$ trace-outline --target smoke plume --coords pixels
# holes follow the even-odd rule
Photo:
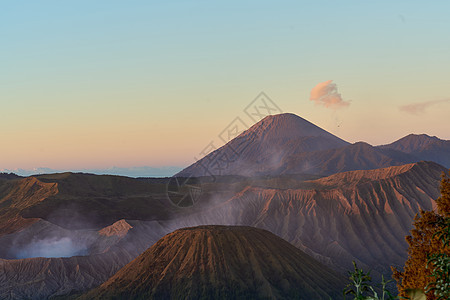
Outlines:
[[[311,91],[310,100],[315,102],[317,104],[322,105],[328,108],[336,109],[346,107],[350,105],[350,101],[344,101],[342,97],[338,92],[337,85],[330,80],[317,84]]]

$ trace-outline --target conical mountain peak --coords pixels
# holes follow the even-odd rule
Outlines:
[[[339,297],[342,288],[345,284],[345,277],[333,271],[279,237],[265,230],[242,226],[226,226],[211,225],[180,229],[165,236],[103,284],[86,295],[82,299],[208,299],[326,299]]]
[[[238,175],[249,176],[271,174],[278,174],[282,162],[291,156],[299,153],[319,151],[338,148],[349,145],[349,143],[339,138],[306,120],[292,113],[282,113],[284,114],[271,115],[266,117],[220,148],[206,156],[178,174],[180,176]]]
[[[291,139],[303,137],[325,137],[342,142],[342,146],[348,143],[340,139],[303,118],[291,113],[282,113],[284,114],[270,115],[264,118],[255,124],[245,132],[242,134],[246,135],[257,134],[258,136],[262,136],[266,138],[283,139]]]

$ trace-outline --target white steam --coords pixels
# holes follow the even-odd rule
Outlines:
[[[74,242],[71,238],[67,237],[55,237],[38,240],[34,240],[25,246],[20,249],[16,252],[16,258],[20,259],[24,258],[39,257],[44,257],[48,258],[55,257],[68,257],[80,255],[86,255],[88,252],[87,246],[83,243],[78,242]]]

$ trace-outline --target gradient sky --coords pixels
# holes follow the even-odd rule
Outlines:
[[[194,161],[194,157],[237,116],[244,116],[243,109],[263,90],[285,112],[292,112],[350,142],[365,141],[375,145],[389,143],[410,133],[425,133],[450,140],[449,120],[450,106],[450,1],[224,1],[220,3],[205,1],[79,1],[3,1],[0,5],[0,169],[47,167],[57,169],[68,169],[143,166],[186,166]],[[318,84],[332,79],[345,102],[350,100],[350,105],[336,110],[319,105],[309,100],[311,90]]]

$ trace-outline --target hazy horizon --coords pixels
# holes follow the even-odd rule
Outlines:
[[[164,166],[145,166],[141,165],[135,166],[128,166],[122,167],[112,166],[104,168],[75,168],[57,169],[49,168],[44,166],[27,169],[18,168],[12,169],[4,169],[0,168],[0,173],[13,173],[20,176],[27,176],[43,174],[68,172],[81,173],[87,173],[99,175],[115,175],[139,178],[137,177],[171,177],[182,170],[205,156],[206,155],[201,155],[195,158],[188,164],[176,166],[172,165]],[[218,148],[222,147],[226,143],[222,141],[223,143],[216,144],[215,147]],[[249,128],[240,128],[240,131],[244,131]],[[397,139],[390,142],[394,142],[404,137],[400,137]],[[372,146],[380,146],[384,144],[374,145]],[[421,134],[419,133],[410,133],[413,134]],[[367,142],[365,141],[357,141],[360,142]],[[211,151],[215,149],[210,148]]]
[[[56,173],[63,173],[67,172],[80,173],[85,173],[99,175],[114,175],[132,177],[136,178],[143,177],[171,177],[180,171],[185,167],[175,166],[167,166],[157,167],[147,166],[125,167],[116,167],[112,166],[112,167],[101,169],[53,169],[44,167],[40,167],[31,169],[0,169],[0,173],[13,173],[20,176],[28,176],[45,174]]]

